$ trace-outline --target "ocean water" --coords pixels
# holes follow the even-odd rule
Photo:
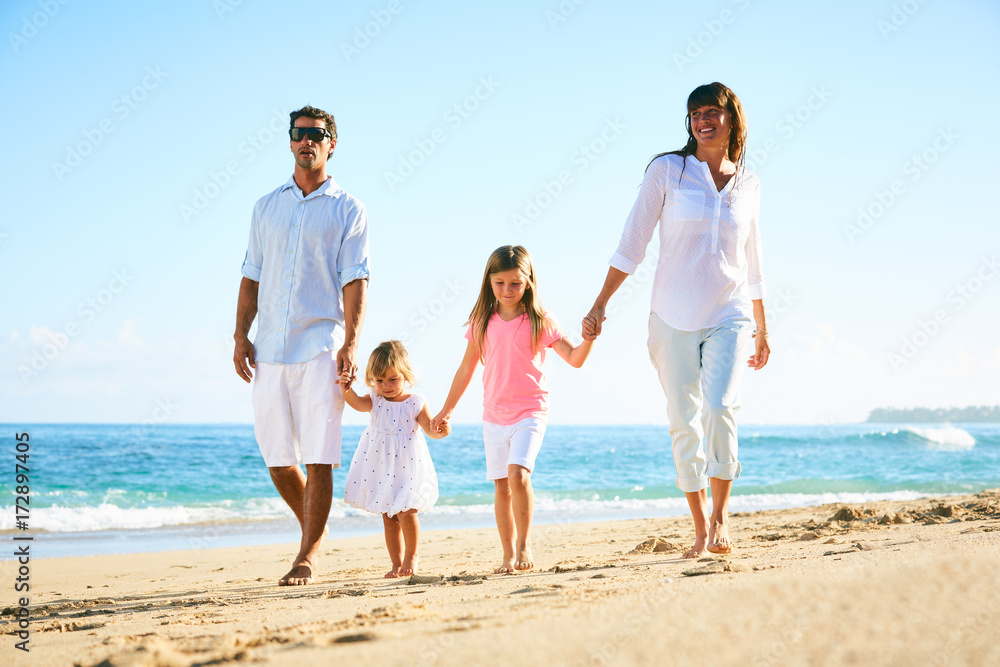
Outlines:
[[[153,426],[46,424],[29,426],[5,425],[9,472],[0,477],[0,494],[8,500],[0,517],[0,536],[33,535],[35,557],[103,554],[298,541],[298,525],[273,488],[249,425],[161,425]],[[1000,425],[966,424],[916,426],[859,424],[827,426],[740,426],[740,452],[743,474],[733,487],[732,512],[842,502],[857,502],[975,492],[1000,486]],[[549,523],[686,514],[684,495],[674,486],[669,437],[665,426],[550,426],[532,478],[536,496],[536,522]],[[439,476],[440,500],[435,508],[421,516],[425,529],[493,526],[493,484],[486,479],[480,426],[458,424],[447,439],[428,442]],[[334,537],[382,532],[380,517],[347,506],[339,499],[350,460],[363,428],[351,425],[344,428],[343,467],[334,471],[335,496],[330,523]],[[28,532],[18,531],[15,525],[14,432],[29,432],[30,508]]]

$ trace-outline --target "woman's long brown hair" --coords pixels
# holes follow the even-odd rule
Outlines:
[[[741,102],[734,92],[726,86],[718,82],[714,82],[697,87],[692,91],[687,100],[687,113],[685,117],[685,124],[689,138],[683,148],[658,154],[651,159],[646,169],[657,159],[666,155],[678,155],[684,157],[686,167],[686,157],[695,154],[697,147],[697,141],[693,134],[690,117],[690,112],[704,106],[715,106],[725,110],[730,120],[731,130],[727,158],[737,166],[737,177],[744,166],[744,157],[747,133],[745,116]]]

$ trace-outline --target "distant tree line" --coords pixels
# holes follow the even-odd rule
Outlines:
[[[920,423],[949,422],[979,422],[1000,423],[1000,406],[972,406],[963,408],[912,408],[908,409],[880,408],[873,410],[868,417],[868,422],[885,423],[907,422]]]

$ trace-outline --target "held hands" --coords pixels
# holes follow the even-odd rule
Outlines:
[[[354,345],[344,344],[337,353],[337,367],[338,373],[342,376],[345,372],[349,375],[351,383],[355,380],[358,367],[356,361],[356,349]]]
[[[345,371],[338,376],[338,382],[340,385],[342,393],[345,394],[350,390],[355,378]]]
[[[234,360],[235,369],[239,377],[249,384],[253,375],[251,369],[256,369],[254,346],[245,335],[235,337]]]
[[[757,370],[762,369],[767,363],[769,358],[770,352],[767,333],[766,331],[759,331],[754,334],[755,350],[755,354],[749,358],[747,363],[748,367]]]
[[[449,422],[452,412],[453,411],[444,409],[431,419],[430,426],[431,430],[436,433],[442,433],[447,436],[451,431],[450,423]]]
[[[601,333],[603,323],[606,319],[605,314],[605,307],[596,303],[582,321],[582,337],[588,341],[594,341]]]

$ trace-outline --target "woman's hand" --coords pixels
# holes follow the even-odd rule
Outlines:
[[[584,340],[593,341],[600,335],[603,323],[606,319],[605,314],[605,306],[595,303],[590,312],[585,317],[582,322],[582,336]]]
[[[768,362],[770,352],[767,332],[758,330],[754,335],[755,349],[755,354],[748,359],[748,367],[758,370],[762,369]]]

